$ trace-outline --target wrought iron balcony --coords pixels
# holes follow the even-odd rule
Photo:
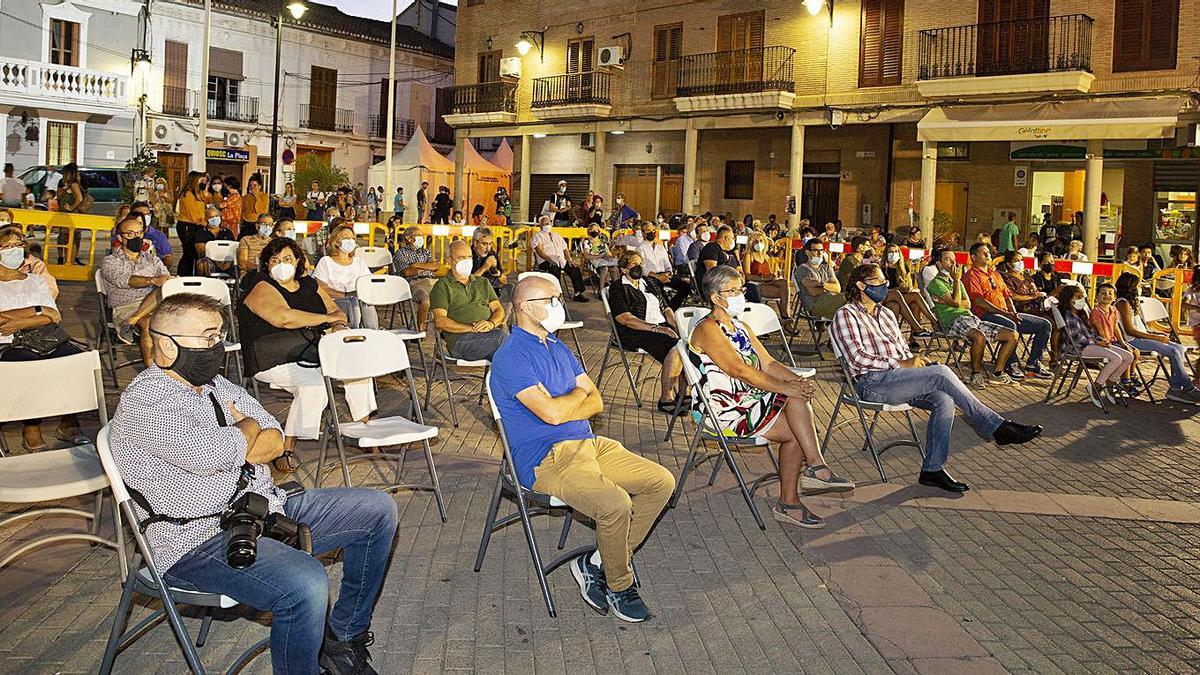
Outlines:
[[[689,55],[682,56],[678,68],[677,96],[684,97],[729,94],[742,94],[774,91],[793,92],[795,85],[793,70],[794,49],[782,45]]]
[[[198,117],[198,110],[195,104],[195,92],[185,87],[168,86],[164,85],[163,90],[162,110],[163,114],[184,117]]]
[[[306,104],[301,104],[299,127],[315,130],[330,131],[346,133],[354,133],[354,111],[350,109],[344,109]]]
[[[610,78],[608,72],[595,72],[574,73],[537,78],[533,80],[533,95],[531,105],[534,109],[558,106],[585,104],[610,105],[609,86]]]
[[[491,113],[516,113],[515,95],[518,83],[511,81],[494,81],[481,83],[454,86],[449,88],[451,99],[451,114],[460,115]]]
[[[1044,73],[1068,71],[1091,71],[1091,43],[1093,18],[1082,14],[974,24],[920,31],[918,80]]]
[[[396,117],[395,122],[395,126],[393,132],[394,140],[405,141],[409,140],[415,133],[416,124],[414,120],[407,118]],[[386,138],[387,130],[387,115],[370,115],[369,122],[370,136],[376,138]]]
[[[258,124],[259,100],[255,97],[235,96],[222,98],[207,98],[207,112],[209,119],[234,121],[247,123]]]

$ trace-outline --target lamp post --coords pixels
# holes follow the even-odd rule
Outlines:
[[[278,154],[278,142],[279,130],[278,126],[279,108],[281,55],[283,28],[283,10],[285,9],[284,0],[279,0],[280,8],[276,18],[277,35],[275,57],[272,122],[270,161],[269,194],[276,194],[276,181]],[[294,0],[286,4],[286,8],[295,21],[299,21],[307,10],[305,3],[300,0]]]

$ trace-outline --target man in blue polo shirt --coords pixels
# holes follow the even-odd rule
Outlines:
[[[634,584],[631,555],[643,542],[675,487],[674,476],[661,465],[628,451],[618,441],[594,435],[588,419],[603,410],[600,393],[569,348],[552,334],[564,323],[565,310],[558,290],[551,281],[531,276],[517,283],[512,294],[516,325],[508,339],[494,354],[490,389],[503,419],[518,478],[523,486],[556,497],[596,522],[597,551],[572,560],[571,567],[585,601],[596,611],[606,615],[610,607],[620,620],[642,622],[651,615]]]

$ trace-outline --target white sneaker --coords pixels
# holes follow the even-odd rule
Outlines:
[[[999,373],[989,372],[987,376],[989,383],[993,384],[1006,385],[1014,384],[1014,381],[1009,374],[1002,372]]]
[[[975,372],[977,373],[972,373],[969,379],[968,386],[972,389],[977,389],[979,390],[986,389],[986,383],[984,375],[981,373]]]

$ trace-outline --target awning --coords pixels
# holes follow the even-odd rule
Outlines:
[[[1151,98],[1023,103],[935,108],[929,111],[918,124],[918,139],[922,141],[1019,141],[1042,140],[1141,139],[1174,137],[1178,115],[1183,103],[1180,97]]]

